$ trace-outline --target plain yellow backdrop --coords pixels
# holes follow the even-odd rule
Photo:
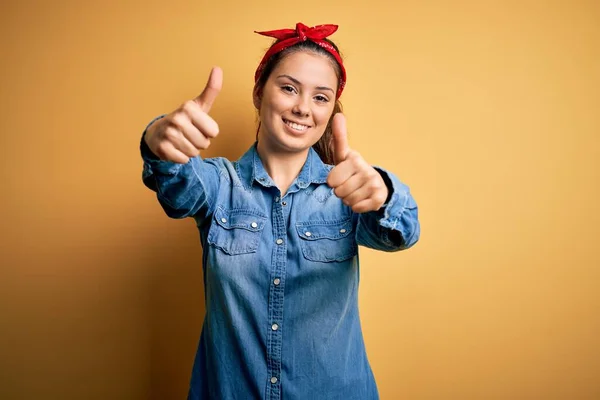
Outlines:
[[[341,25],[333,37],[346,59],[348,83],[342,99],[347,117],[351,144],[371,163],[393,170],[411,189],[419,205],[422,240],[410,251],[388,254],[361,249],[360,309],[368,353],[383,400],[600,399],[600,216],[600,5],[594,1],[303,1],[10,1],[0,5],[1,74],[0,119],[2,237],[0,243],[0,399],[184,399],[204,313],[200,241],[193,221],[167,219],[152,192],[142,186],[138,145],[143,128],[156,115],[170,111],[202,90],[213,64],[224,68],[224,86],[211,114],[220,123],[221,134],[204,156],[238,157],[253,143],[256,121],[251,99],[254,69],[271,41],[252,31],[326,23]]]

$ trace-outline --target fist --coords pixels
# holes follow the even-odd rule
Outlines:
[[[358,152],[350,149],[347,140],[346,121],[343,114],[337,112],[332,123],[332,143],[335,166],[330,172],[327,179],[328,185],[334,189],[334,194],[355,212],[362,213],[379,210],[387,199],[389,191],[382,177],[371,165],[366,162]]]
[[[210,140],[218,135],[219,131],[218,125],[208,114],[214,102],[222,87],[223,73],[219,67],[214,67],[211,71],[206,87],[198,97],[187,101],[168,115],[154,122],[147,130],[144,139],[151,151],[162,160],[185,164],[191,158],[199,155],[199,150],[206,149],[210,146]]]

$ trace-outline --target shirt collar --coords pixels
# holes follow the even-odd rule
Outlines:
[[[256,149],[257,143],[256,141],[237,162],[237,172],[245,188],[249,189],[255,181],[265,187],[276,186],[266,171]],[[333,166],[324,164],[312,146],[309,150],[306,161],[303,166],[294,183],[301,189],[307,188],[311,183],[320,184],[325,183],[328,175]]]

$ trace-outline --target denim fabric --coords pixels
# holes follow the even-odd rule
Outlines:
[[[305,164],[294,182],[283,196],[265,170],[254,145],[236,162],[221,158],[193,158],[185,165],[158,160],[142,139],[141,152],[144,163],[142,179],[145,185],[156,193],[159,202],[168,216],[174,218],[192,217],[196,221],[203,250],[202,263],[204,279],[206,312],[191,378],[188,399],[228,399],[301,400],[324,399],[367,400],[380,398],[365,349],[358,310],[359,263],[359,245],[384,251],[396,251],[408,248],[418,241],[420,229],[416,204],[407,186],[391,173],[377,167],[392,192],[388,202],[380,211],[356,214],[334,195],[326,180],[332,166],[324,164],[314,150],[310,149]]]

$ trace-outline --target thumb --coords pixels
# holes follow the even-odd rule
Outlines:
[[[208,81],[204,89],[200,95],[193,100],[201,107],[201,108],[205,113],[209,112],[216,98],[220,92],[222,87],[223,79],[223,71],[218,67],[213,67],[210,74]]]
[[[336,113],[333,119],[332,124],[332,134],[333,154],[334,162],[336,165],[340,163],[345,160],[350,150],[348,143],[347,136],[346,121],[345,116],[341,113]]]

